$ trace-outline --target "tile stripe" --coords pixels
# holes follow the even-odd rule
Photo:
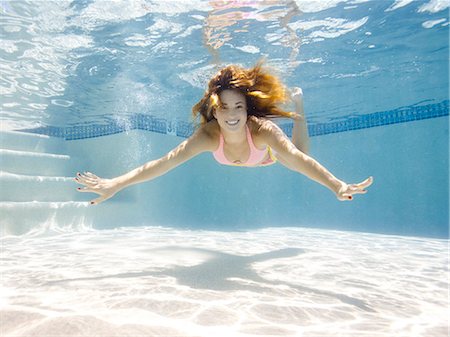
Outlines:
[[[113,123],[105,125],[95,124],[77,126],[59,127],[48,126],[31,129],[23,129],[15,131],[29,132],[46,135],[53,137],[63,138],[66,140],[75,140],[99,137],[130,131],[136,129],[165,134],[174,135],[186,138],[190,136],[194,130],[194,123],[190,123],[182,121],[172,121],[144,114],[136,114],[128,120],[127,126],[120,125]],[[324,123],[309,124],[308,129],[311,137],[329,134],[401,123],[433,118],[441,117],[449,115],[449,100],[445,100],[441,102],[433,104],[409,106],[387,111],[379,112],[358,116],[351,116],[343,117],[341,120]],[[287,135],[291,137],[292,129],[292,122],[279,125]]]

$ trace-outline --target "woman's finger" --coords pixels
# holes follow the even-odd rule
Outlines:
[[[364,189],[370,186],[373,182],[373,177],[370,177],[368,178],[362,182],[358,184],[355,184],[359,187]]]
[[[83,178],[83,180],[87,183],[91,185],[95,185],[99,182],[98,181],[90,179]]]
[[[358,188],[354,189],[352,189],[351,192],[353,194],[366,194],[367,192],[367,190]]]
[[[78,177],[77,177],[73,179],[75,180],[74,181],[78,183],[78,184],[85,185],[86,185],[85,182]]]
[[[91,201],[90,203],[93,205],[97,205],[105,200],[109,198],[110,197],[102,196],[98,198]]]
[[[83,187],[85,188],[78,188],[76,189],[80,192],[86,193],[85,192],[95,193],[95,191],[94,191],[88,187]]]
[[[78,174],[76,179],[86,184],[93,185],[97,184],[98,181],[85,176],[80,174]]]
[[[349,201],[353,200],[353,198],[352,194],[348,193],[344,193],[340,195],[339,194],[338,199],[341,201]]]
[[[95,177],[95,176],[87,174],[87,172],[82,173],[84,174],[78,174],[78,176],[84,179],[93,180],[97,180],[99,179]]]
[[[84,172],[84,174],[88,177],[96,180],[100,178],[94,174],[90,172]]]

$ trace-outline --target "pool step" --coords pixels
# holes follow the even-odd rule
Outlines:
[[[17,210],[29,210],[52,209],[72,209],[72,208],[76,209],[85,207],[90,206],[89,202],[79,202],[75,201],[61,202],[50,202],[32,201],[27,202],[0,202],[0,211]]]
[[[63,143],[62,139],[37,134],[15,131],[0,131],[0,148],[14,150],[22,151],[39,152],[52,152],[60,148]]]
[[[65,144],[61,139],[28,133],[8,131],[0,131],[0,235],[18,235],[33,231],[52,228],[70,228],[81,225],[86,226],[86,214],[92,212],[89,208],[88,196],[76,191],[77,184],[73,180],[71,167],[70,156],[62,153],[65,149]]]
[[[74,163],[74,159],[64,153],[68,144],[58,138],[50,139],[45,136],[2,131],[0,149],[0,235],[20,235],[28,233],[34,234],[72,231],[91,227],[102,228],[116,227],[118,224],[141,223],[140,212],[129,210],[137,205],[133,200],[136,192],[132,190],[124,191],[111,202],[95,206],[90,205],[90,200],[98,197],[92,193],[79,193],[76,189],[79,185],[73,180],[74,170],[78,163]]]
[[[36,234],[51,232],[67,232],[83,230],[94,228],[115,228],[119,224],[127,225],[130,223],[138,223],[140,220],[139,212],[130,212],[130,207],[134,207],[130,203],[116,202],[105,203],[98,206],[93,206],[88,202],[77,202],[73,201],[61,202],[52,202],[32,201],[30,202],[0,202],[0,236],[11,235],[20,235],[29,233]]]
[[[70,166],[70,156],[61,154],[57,154],[37,152],[23,151],[4,149],[0,149],[0,167],[5,171],[17,174],[32,175],[51,176],[63,174],[64,175],[70,175],[72,174]]]
[[[73,228],[77,226],[88,226],[85,220],[85,216],[86,211],[90,206],[88,202],[40,202],[35,201],[31,202],[0,202],[0,235],[20,235],[28,232],[34,230],[48,229],[53,227],[62,228]]]
[[[11,172],[0,171],[0,201],[14,201],[18,202],[29,201],[59,201],[88,200],[89,196],[76,191],[76,188],[81,186],[74,182],[73,177],[45,176],[34,176],[17,174],[9,173]]]

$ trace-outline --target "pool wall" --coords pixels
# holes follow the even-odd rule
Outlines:
[[[272,226],[302,226],[420,236],[448,237],[449,198],[448,193],[448,116],[418,121],[331,134],[311,138],[311,154],[338,177],[349,182],[360,182],[371,174],[375,180],[367,195],[357,196],[353,202],[340,202],[327,189],[303,176],[278,165],[264,168],[241,168],[222,166],[216,163],[210,154],[203,154],[155,180],[128,188],[101,205],[91,207],[86,203],[95,195],[75,192],[77,185],[70,178],[78,171],[92,171],[100,176],[113,177],[128,171],[148,161],[161,157],[185,138],[139,130],[134,130],[104,137],[68,141],[50,136],[41,146],[42,151],[62,154],[71,158],[62,165],[51,163],[47,157],[40,159],[56,172],[41,174],[66,177],[60,182],[50,181],[36,183],[27,189],[31,182],[23,181],[22,197],[15,192],[14,184],[6,183],[3,176],[2,201],[9,201],[2,224],[4,233],[14,233],[41,226],[51,218],[55,226],[92,226],[96,228],[108,228],[139,225],[154,225],[193,228],[233,230]],[[18,181],[38,170],[38,163],[26,159],[21,165],[28,171],[19,172]],[[53,202],[50,209],[37,201]],[[36,202],[26,204],[27,198]]]

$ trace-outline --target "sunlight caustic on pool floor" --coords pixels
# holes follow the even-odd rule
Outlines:
[[[243,232],[216,232],[149,227],[72,233],[59,233],[3,238],[1,271],[3,287],[1,298],[2,336],[288,336],[427,336],[446,336],[448,329],[448,298],[447,294],[448,266],[448,241],[441,240],[295,228],[273,228]]]

